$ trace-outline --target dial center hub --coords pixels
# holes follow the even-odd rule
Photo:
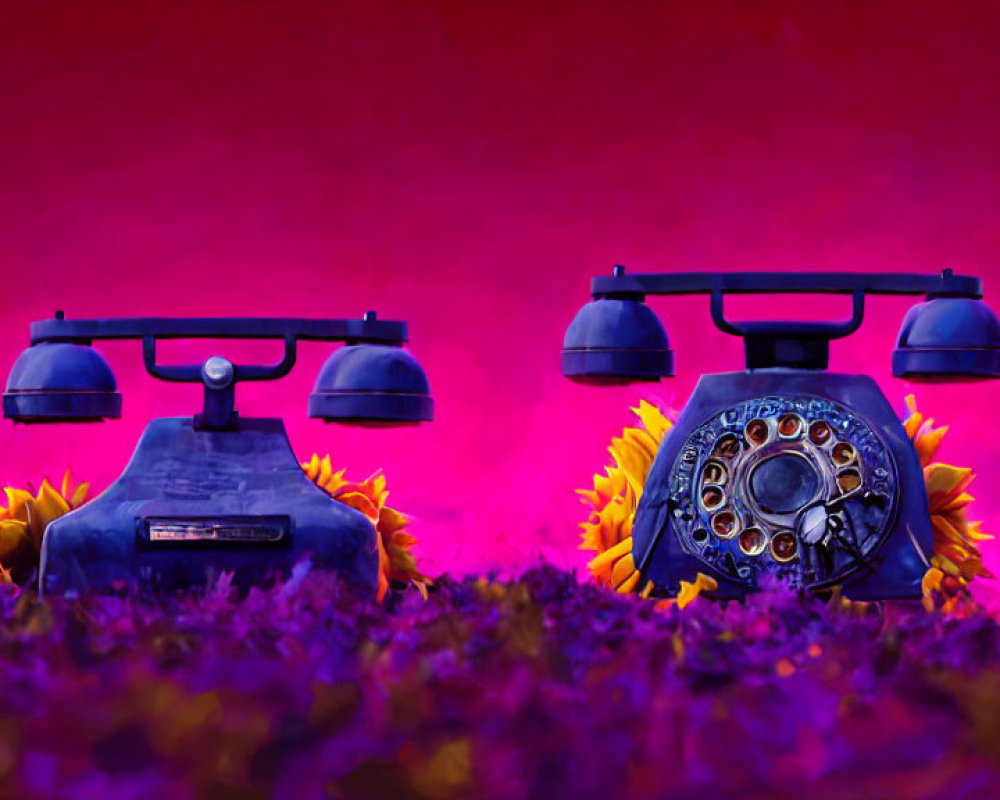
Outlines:
[[[811,501],[819,489],[820,479],[814,467],[807,459],[793,453],[785,453],[765,459],[755,466],[749,476],[749,486],[754,499],[765,512],[775,514],[788,514],[796,511]]]

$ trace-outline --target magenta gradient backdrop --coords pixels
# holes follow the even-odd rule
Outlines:
[[[606,460],[605,448],[642,395],[680,407],[701,373],[741,368],[741,344],[712,329],[705,297],[657,301],[677,352],[678,377],[659,386],[600,390],[572,385],[558,375],[563,329],[587,297],[588,278],[620,261],[636,271],[760,269],[935,270],[948,266],[983,276],[994,307],[1000,307],[1000,14],[987,4],[837,4],[552,2],[296,3],[30,3],[0,2],[0,363],[5,371],[26,343],[29,322],[64,307],[68,315],[359,315],[368,308],[410,322],[412,350],[427,368],[438,404],[436,422],[418,429],[378,431],[333,428],[305,418],[305,401],[327,348],[309,345],[291,378],[238,392],[244,415],[283,415],[298,455],[327,451],[355,477],[384,467],[396,506],[414,514],[428,569],[520,568],[543,556],[564,565],[584,564],[576,548],[581,509],[574,494]],[[99,426],[24,429],[0,422],[0,481],[17,483],[60,474],[67,464],[101,488],[118,475],[149,417],[190,414],[200,398],[197,387],[160,384],[144,376],[136,342],[104,346],[125,394],[124,419]],[[922,408],[953,425],[943,456],[979,469],[976,515],[1000,530],[1000,443],[996,430],[1000,385],[917,388]],[[911,388],[889,376],[889,352],[907,300],[872,300],[863,332],[833,348],[833,369],[874,374],[897,406]],[[741,314],[839,316],[847,305],[744,301],[733,306]],[[223,347],[223,354],[272,359],[276,343]],[[218,349],[204,344],[167,347],[171,360],[203,356]]]

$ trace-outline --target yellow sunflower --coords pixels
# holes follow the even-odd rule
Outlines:
[[[903,425],[913,441],[923,469],[934,536],[934,554],[931,559],[931,565],[922,582],[925,607],[929,610],[964,613],[974,607],[968,585],[977,577],[994,578],[983,565],[978,543],[993,537],[981,531],[979,522],[969,522],[966,509],[974,498],[965,491],[975,476],[972,470],[932,461],[949,427],[934,427],[934,419],[925,418],[917,409],[913,395],[906,397],[908,415]]]
[[[648,594],[652,588],[651,583],[639,588],[640,578],[632,554],[632,525],[645,480],[662,440],[673,426],[659,408],[643,400],[632,410],[639,418],[642,427],[626,427],[621,438],[613,438],[609,451],[615,463],[594,476],[594,489],[577,491],[590,510],[589,519],[581,525],[583,532],[580,548],[598,553],[587,565],[595,580],[620,592]],[[993,537],[981,532],[979,522],[968,522],[966,508],[973,499],[965,490],[974,477],[972,470],[939,463],[931,463],[947,430],[945,426],[937,428],[917,411],[913,396],[906,398],[909,413],[903,424],[923,465],[934,537],[934,554],[923,582],[924,605],[930,610],[961,611],[971,603],[968,585],[976,577],[994,577],[983,565],[977,543]],[[700,572],[693,583],[683,582],[675,603],[683,608],[704,592],[717,589],[717,583]]]
[[[329,454],[322,459],[315,453],[311,459],[301,465],[309,479],[335,499],[363,513],[376,528],[379,557],[379,571],[377,591],[377,602],[382,602],[392,582],[412,583],[426,600],[431,579],[419,572],[412,549],[418,540],[405,530],[408,520],[406,516],[386,505],[388,495],[385,476],[379,471],[360,483],[349,482],[343,478],[346,470],[332,471]]]
[[[633,559],[632,527],[647,475],[662,441],[674,425],[660,409],[642,399],[638,408],[631,409],[639,419],[641,427],[626,427],[621,437],[613,438],[609,451],[614,460],[614,465],[605,467],[605,475],[595,474],[593,490],[578,490],[584,504],[591,508],[588,520],[581,524],[583,531],[580,549],[598,552],[596,557],[587,564],[596,581],[621,593],[634,593],[639,591],[640,576]],[[703,592],[718,589],[716,581],[700,572],[693,583],[683,582],[677,600],[661,601],[661,606],[677,603],[682,609]],[[645,595],[653,589],[652,584],[647,584],[640,592]]]
[[[74,488],[71,472],[67,470],[58,491],[46,478],[35,496],[26,490],[9,487],[3,489],[7,499],[7,507],[0,506],[0,582],[20,581],[27,579],[39,563],[43,535],[48,523],[85,503],[90,484],[83,483]]]

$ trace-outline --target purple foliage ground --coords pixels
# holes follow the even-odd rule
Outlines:
[[[1000,629],[988,615],[958,620],[900,607],[858,616],[778,588],[727,607],[701,599],[685,610],[654,610],[652,602],[617,595],[545,566],[508,582],[442,578],[427,603],[414,592],[394,595],[381,607],[353,595],[326,574],[302,572],[285,585],[241,596],[223,580],[213,589],[157,600],[136,596],[52,601],[4,590],[0,604],[0,797],[201,798],[251,797],[436,798],[987,798],[1000,796]]]

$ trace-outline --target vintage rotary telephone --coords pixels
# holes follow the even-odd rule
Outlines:
[[[709,294],[713,321],[720,330],[745,339],[746,371],[702,376],[676,424],[664,440],[647,477],[633,527],[634,559],[644,581],[652,581],[658,594],[676,595],[681,580],[692,581],[700,571],[719,582],[718,596],[733,597],[755,590],[765,574],[777,575],[796,586],[819,590],[840,585],[847,596],[864,600],[917,597],[934,545],[921,464],[896,414],[872,377],[827,373],[829,342],[853,334],[862,323],[866,294],[927,295],[904,317],[893,359],[893,375],[913,381],[967,381],[1000,377],[1000,322],[982,299],[981,280],[947,271],[932,275],[843,273],[692,273],[628,275],[618,266],[612,275],[592,279],[593,301],[583,307],[567,330],[562,357],[562,373],[575,381],[600,384],[658,380],[673,374],[673,357],[662,322],[644,302],[647,295]],[[723,313],[726,294],[826,293],[852,296],[852,319],[839,324],[780,321],[733,323]]]
[[[236,382],[280,379],[295,366],[298,341],[346,342],[323,365],[309,401],[309,416],[346,424],[383,425],[413,424],[433,418],[433,404],[426,375],[415,359],[400,347],[407,338],[405,323],[378,320],[372,311],[360,319],[284,319],[262,318],[194,319],[155,318],[68,320],[59,311],[55,318],[31,324],[31,345],[13,365],[3,399],[4,416],[20,423],[88,422],[120,417],[122,399],[109,365],[91,345],[94,340],[141,339],[146,370],[160,380],[204,384],[204,411],[193,417],[151,420],[122,476],[94,501],[48,524],[42,547],[40,587],[46,594],[103,591],[137,583],[165,589],[200,583],[223,570],[233,570],[237,583],[251,583],[285,571],[307,555],[316,565],[335,570],[365,591],[375,594],[379,557],[373,525],[359,512],[332,499],[306,477],[295,458],[280,419],[241,418],[233,407]],[[284,341],[284,358],[271,366],[243,366],[214,355],[201,365],[169,366],[156,364],[157,340],[193,338],[276,339]]]

